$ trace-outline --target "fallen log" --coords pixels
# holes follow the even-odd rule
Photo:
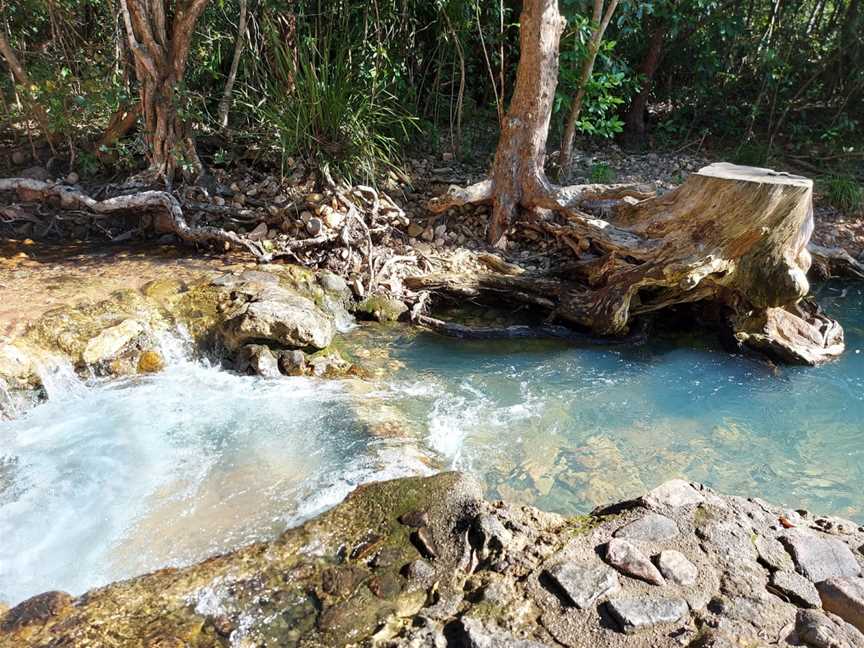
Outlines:
[[[558,320],[604,335],[625,335],[634,316],[680,304],[706,301],[721,304],[738,341],[788,362],[815,364],[837,356],[843,349],[843,333],[840,325],[811,308],[798,306],[810,291],[806,274],[812,262],[807,247],[813,229],[812,180],[766,169],[720,163],[709,165],[689,177],[679,188],[662,196],[633,201],[633,192],[625,192],[630,199],[621,199],[607,221],[577,210],[575,195],[597,197],[598,192],[568,188],[566,201],[553,194],[533,199],[538,207],[553,209],[566,217],[566,223],[548,225],[559,236],[588,241],[593,256],[583,260],[566,276],[557,280],[540,276],[485,274],[468,276],[444,275],[411,278],[404,283],[411,288],[473,296],[484,293],[518,302],[545,305]]]

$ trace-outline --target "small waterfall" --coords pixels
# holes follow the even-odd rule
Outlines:
[[[153,333],[158,345],[158,349],[163,358],[166,365],[171,365],[190,360],[195,356],[195,344],[190,334],[184,325],[178,324],[174,331],[160,331]]]
[[[36,371],[48,399],[59,401],[81,398],[87,392],[86,384],[81,380],[68,360],[52,356],[45,356],[36,365]]]
[[[333,314],[336,328],[340,333],[344,333],[356,328],[356,320],[345,308],[341,301],[329,295],[325,295],[324,300],[325,306],[328,311]]]
[[[0,380],[0,421],[4,418],[15,418],[19,415],[19,411],[13,399],[7,384],[1,377]]]

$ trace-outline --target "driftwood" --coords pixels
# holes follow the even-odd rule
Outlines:
[[[639,188],[569,188],[537,198],[537,206],[558,211],[566,217],[566,224],[544,224],[558,237],[580,242],[570,249],[588,248],[593,252],[572,265],[563,280],[533,276],[492,273],[468,276],[440,275],[412,278],[404,283],[411,288],[473,296],[490,293],[512,301],[546,306],[558,320],[604,335],[623,335],[634,317],[682,303],[710,302],[722,305],[737,340],[788,362],[815,364],[843,352],[843,328],[802,301],[810,291],[806,274],[812,262],[807,247],[813,229],[812,180],[764,169],[721,163],[709,165],[689,177],[683,185],[666,195],[638,200]],[[615,194],[621,197],[608,221],[578,210],[581,201]],[[477,196],[471,190],[454,190],[435,207]]]
[[[828,279],[834,277],[848,277],[858,279],[864,279],[864,266],[842,248],[821,246],[810,241],[808,247],[813,263],[810,273],[821,279]]]

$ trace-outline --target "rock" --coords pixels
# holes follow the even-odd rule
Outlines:
[[[408,579],[423,582],[427,582],[435,577],[435,569],[424,559],[417,559],[404,566],[402,570],[403,575]]]
[[[247,236],[247,238],[254,241],[259,241],[264,239],[267,235],[268,231],[268,227],[266,223],[260,222]]]
[[[556,565],[547,570],[548,575],[562,591],[573,605],[580,609],[586,609],[605,596],[616,592],[621,588],[615,572],[604,565],[588,565],[569,562],[564,562]]]
[[[32,166],[23,170],[19,173],[19,177],[42,181],[46,181],[50,179],[51,175],[45,167],[37,166]]]
[[[694,584],[698,576],[698,569],[692,562],[688,560],[684,554],[676,550],[664,550],[658,555],[657,564],[660,572],[665,579],[682,586],[689,586]]]
[[[160,353],[154,350],[145,350],[140,356],[138,360],[137,369],[138,373],[156,373],[163,370],[165,363]]]
[[[836,621],[823,612],[815,610],[799,610],[796,616],[795,631],[800,641],[813,648],[864,648],[864,636],[853,627],[840,621]]]
[[[237,366],[238,370],[243,371],[250,369],[257,375],[267,378],[277,378],[282,375],[279,369],[279,364],[277,358],[266,345],[250,344],[243,347],[239,355]]]
[[[424,230],[423,226],[413,222],[409,224],[407,231],[409,238],[417,238],[421,236]]]
[[[65,180],[67,184],[71,185],[75,185],[79,182],[80,178],[78,174],[74,172],[71,172],[67,175]]]
[[[18,166],[24,164],[27,160],[27,155],[21,151],[16,150],[12,154],[11,158],[13,165]]]
[[[605,557],[606,561],[624,574],[640,579],[655,585],[664,585],[664,579],[658,570],[644,554],[631,543],[622,539],[614,538],[607,544]]]
[[[756,538],[754,544],[760,561],[770,569],[776,571],[793,571],[795,567],[791,557],[780,542],[776,539],[761,535]]]
[[[82,354],[82,361],[90,367],[107,361],[116,358],[125,347],[141,336],[144,332],[144,328],[139,321],[132,319],[127,319],[116,325],[105,329],[87,342]]]
[[[797,571],[815,583],[834,577],[856,577],[861,575],[861,568],[848,545],[839,539],[828,537],[805,530],[789,530],[781,539],[795,563]]]
[[[321,216],[324,224],[329,228],[337,228],[341,226],[345,219],[345,215],[329,206],[324,206],[321,211]]]
[[[279,367],[284,374],[290,376],[298,376],[306,374],[306,361],[305,354],[299,350],[284,351],[279,354],[278,363]]]
[[[482,560],[488,560],[494,556],[501,556],[513,540],[513,535],[495,516],[488,514],[481,514],[476,517],[472,524],[472,529],[479,540],[480,546],[478,550],[478,557]]]
[[[834,577],[817,584],[818,593],[821,600],[822,608],[835,614],[864,633],[864,578]]]
[[[655,488],[646,495],[642,497],[642,501],[650,508],[675,508],[703,503],[705,500],[704,496],[691,486],[690,483],[680,479],[673,479]]]
[[[429,522],[428,514],[426,511],[414,510],[401,515],[397,520],[402,524],[414,528],[418,528],[428,526]]]
[[[308,234],[313,237],[318,236],[322,231],[324,226],[322,220],[316,217],[312,217],[307,221],[305,226]]]
[[[462,644],[467,648],[549,648],[546,644],[531,640],[517,638],[500,629],[492,622],[485,623],[466,615],[460,622],[464,635]]]
[[[302,348],[311,347],[322,350],[331,344],[336,329],[332,320],[310,300],[290,291],[278,291],[278,299],[251,302],[241,307],[237,313],[222,325],[225,345],[230,349],[236,349],[250,342],[266,340],[288,348]]]
[[[438,552],[433,538],[431,529],[427,526],[422,526],[411,534],[411,540],[415,546],[424,558],[431,559],[437,558]]]
[[[682,599],[673,599],[642,597],[627,599],[614,599],[607,602],[607,608],[626,634],[632,633],[661,624],[669,624],[679,622],[686,617],[688,610],[687,603]]]
[[[819,608],[821,604],[819,594],[815,586],[806,578],[795,572],[778,571],[771,574],[767,590],[800,607],[811,608]]]
[[[364,299],[356,306],[355,313],[359,315],[365,315],[380,322],[388,322],[397,321],[403,314],[408,312],[408,307],[402,302],[394,298],[376,294],[368,296]]]
[[[345,292],[348,288],[346,281],[341,277],[331,272],[325,271],[318,274],[317,280],[323,289],[328,292],[341,294]]]
[[[435,237],[434,229],[432,227],[428,227],[424,229],[421,235],[422,240],[429,242],[434,241]]]
[[[20,603],[7,612],[0,627],[4,632],[13,632],[32,624],[42,622],[57,616],[72,607],[73,597],[67,593],[59,591],[49,591],[32,597]]]
[[[665,516],[652,512],[620,528],[614,532],[613,536],[623,538],[652,542],[664,540],[677,536],[679,534],[679,530],[675,521]]]
[[[26,388],[34,385],[38,379],[35,373],[35,368],[32,360],[24,350],[13,344],[0,344],[0,381],[5,382],[8,386],[16,388]]]

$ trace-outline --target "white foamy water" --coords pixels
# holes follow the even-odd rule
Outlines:
[[[287,528],[334,505],[360,483],[429,471],[427,458],[407,439],[370,439],[354,417],[350,393],[343,383],[302,378],[271,380],[240,376],[201,364],[181,360],[160,374],[87,387],[56,368],[46,369],[51,399],[16,421],[0,422],[0,601],[12,603],[44,590],[61,589],[77,594],[95,586],[165,566],[185,564],[256,540],[270,538]]]

